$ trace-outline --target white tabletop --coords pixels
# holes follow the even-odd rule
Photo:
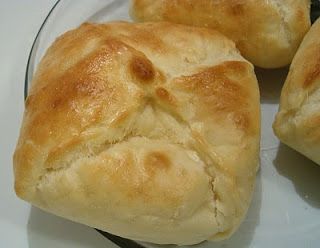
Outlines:
[[[13,179],[12,156],[17,138],[23,111],[23,95],[24,79],[28,55],[33,41],[38,30],[43,20],[54,2],[54,0],[30,0],[26,1],[16,0],[1,0],[0,3],[0,163],[1,167],[0,178],[0,247],[21,248],[29,247],[34,248],[53,247],[58,248],[87,247],[97,248],[104,247],[116,247],[91,228],[65,220],[43,212],[29,205],[16,197],[13,188]]]

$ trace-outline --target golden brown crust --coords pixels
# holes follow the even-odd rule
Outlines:
[[[138,80],[142,82],[140,83],[150,83],[153,79],[155,75],[152,65],[150,61],[141,57],[134,57],[130,62],[130,71],[133,76],[137,77]]]
[[[218,1],[208,0],[132,0],[131,14],[133,18],[138,21],[168,21],[177,23],[205,27],[216,29],[235,41],[238,48],[247,59],[256,65],[261,67],[272,68],[280,67],[290,63],[300,43],[310,26],[309,10],[310,4],[310,0],[285,0],[280,2],[276,0],[220,0]]]
[[[305,71],[306,75],[305,74],[305,79],[303,85],[304,89],[312,85],[311,84],[315,82],[318,77],[319,79],[320,73],[320,49],[318,46],[318,49],[313,52],[315,53],[309,54],[315,59],[312,59],[313,63],[308,66],[309,69]]]
[[[291,65],[289,73],[281,93],[280,105],[279,110],[274,123],[274,131],[281,141],[285,143],[308,157],[320,165],[320,130],[319,126],[320,112],[319,102],[320,96],[320,42],[319,38],[320,34],[320,19],[312,27],[304,39]]]
[[[240,56],[233,43],[215,31],[165,23],[132,24],[123,22],[106,24],[85,24],[63,35],[50,47],[38,68],[26,104],[24,119],[14,157],[15,187],[17,195],[37,206],[58,215],[126,237],[158,243],[193,244],[209,238],[225,238],[237,228],[246,213],[251,197],[258,160],[260,129],[259,94],[253,67]]]

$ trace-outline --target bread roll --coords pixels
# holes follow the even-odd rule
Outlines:
[[[290,63],[303,37],[310,27],[310,19],[309,14],[310,0],[202,0],[132,0],[131,15],[135,21],[168,21],[177,23],[211,28],[219,31],[234,41],[244,57],[250,61],[255,65],[265,68],[275,68],[284,66]]]
[[[214,31],[166,23],[129,24],[123,21],[106,24],[85,24],[59,37],[49,49],[38,67],[28,98],[19,140],[14,157],[15,179],[15,189],[18,196],[40,208],[60,216],[127,238],[163,244],[194,244],[209,239],[223,239],[232,234],[239,225],[248,208],[253,190],[259,155],[260,121],[258,86],[252,65],[241,57],[233,42]]]
[[[281,93],[280,107],[273,126],[275,133],[281,141],[303,154],[320,165],[320,38],[320,19],[314,24],[311,29],[304,39],[293,61],[287,78]]]

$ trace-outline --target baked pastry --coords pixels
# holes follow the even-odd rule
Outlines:
[[[252,65],[241,57],[233,42],[215,31],[167,23],[155,23],[135,24],[123,22],[115,22],[107,24],[85,24],[63,35],[54,42],[42,60],[34,78],[28,98],[19,140],[14,154],[15,189],[18,196],[38,207],[60,216],[128,238],[163,244],[194,244],[207,239],[220,239],[228,237],[238,227],[248,208],[254,186],[259,154],[260,123],[258,86]]]
[[[320,101],[320,38],[320,19],[313,25],[308,33],[305,37],[291,65],[289,73],[281,93],[280,106],[273,125],[274,131],[281,141],[303,154],[320,165]]]
[[[274,0],[180,0],[132,0],[131,15],[135,21],[167,21],[184,24],[212,28],[217,30],[233,40],[243,56],[255,65],[265,68],[275,68],[284,66],[290,63],[299,45],[310,26],[310,0],[284,0],[282,1]]]

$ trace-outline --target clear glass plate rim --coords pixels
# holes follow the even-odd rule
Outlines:
[[[52,13],[56,8],[61,1],[62,0],[57,0],[53,5],[46,16],[39,29],[32,44],[29,54],[27,62],[25,77],[24,92],[24,99],[26,99],[28,95],[29,86],[30,82],[31,81],[33,76],[33,72],[32,68],[34,65],[34,61],[36,50],[37,44],[39,41],[40,36],[48,20]]]

